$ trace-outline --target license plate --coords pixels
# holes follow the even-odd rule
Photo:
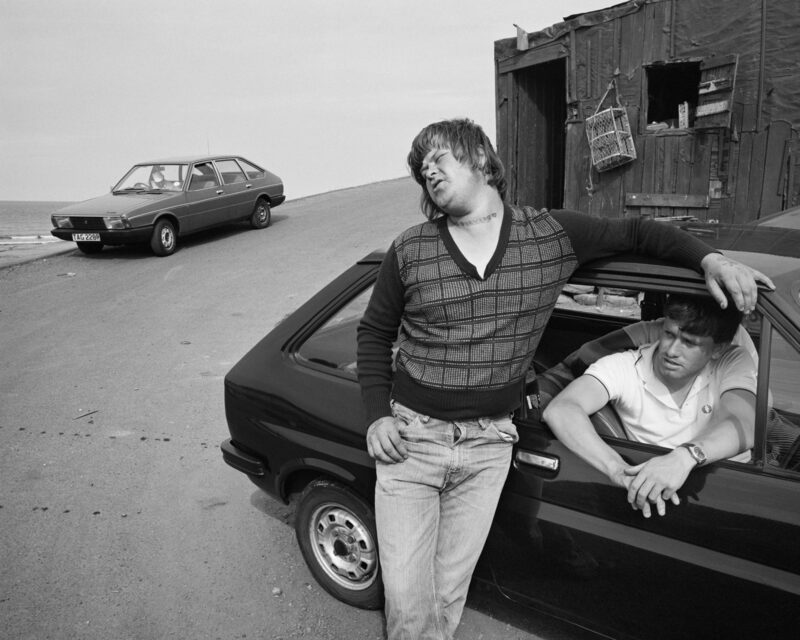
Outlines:
[[[72,233],[72,240],[78,242],[101,242],[100,233]]]

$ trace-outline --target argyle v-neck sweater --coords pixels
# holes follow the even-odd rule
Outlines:
[[[521,405],[525,376],[562,287],[581,263],[619,253],[639,253],[673,261],[699,271],[702,258],[712,251],[705,243],[666,224],[640,218],[601,218],[566,210],[543,211],[506,205],[497,247],[482,277],[460,252],[448,229],[445,218],[424,222],[405,231],[391,245],[382,264],[368,307],[358,329],[358,373],[368,424],[390,413],[391,397],[422,414],[449,420],[467,419],[509,413]],[[394,371],[392,347],[398,341]]]

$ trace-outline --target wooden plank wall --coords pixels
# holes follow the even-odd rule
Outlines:
[[[726,222],[746,222],[800,202],[800,147],[796,122],[763,122],[759,132],[757,106],[752,100],[757,94],[757,87],[740,85],[745,78],[736,79],[738,100],[733,111],[733,129],[694,130],[686,133],[646,133],[647,101],[644,64],[692,56],[691,42],[675,41],[672,25],[674,0],[646,2],[639,10],[568,32],[557,42],[567,50],[567,93],[578,111],[566,122],[566,144],[564,206],[603,216],[636,215],[689,215]],[[638,159],[624,166],[600,173],[592,167],[583,120],[593,114],[615,71],[621,102],[627,109],[634,136]],[[498,74],[498,141],[515,193],[517,180],[529,180],[525,173],[535,171],[535,161],[517,167],[516,148],[520,135],[516,96],[520,90],[512,72]],[[712,195],[708,210],[659,207],[625,209],[625,193]]]
[[[576,33],[572,55],[578,59],[575,82],[582,118],[592,115],[614,71],[618,68],[617,86],[632,125],[638,160],[622,167],[601,173],[592,168],[582,121],[569,124],[567,134],[567,176],[565,204],[598,215],[688,215],[725,222],[745,222],[781,209],[789,200],[785,184],[789,158],[782,150],[796,134],[788,123],[772,122],[766,131],[755,132],[755,104],[739,105],[735,137],[726,130],[693,131],[689,133],[645,133],[647,104],[644,63],[669,60],[673,43],[671,37],[672,1],[646,3],[641,10]],[[624,208],[624,194],[639,193],[708,195],[717,184],[722,184],[707,210],[658,207]]]
[[[672,41],[670,31],[672,2],[648,3],[640,10],[578,33],[573,55],[584,62],[578,65],[576,84],[583,118],[592,115],[615,72],[620,101],[627,109],[637,151],[637,160],[622,167],[599,173],[591,165],[583,124],[571,125],[568,135],[567,172],[574,179],[565,186],[568,193],[565,201],[580,209],[596,215],[611,216],[625,215],[624,196],[626,192],[655,193],[684,193],[692,174],[692,163],[695,154],[682,136],[662,136],[640,135],[645,125],[647,99],[642,61],[668,60]],[[674,210],[654,207],[642,210],[645,215],[682,215]]]
[[[759,217],[780,211],[784,204],[784,195],[781,190],[784,174],[785,153],[786,142],[791,138],[792,132],[791,125],[785,121],[772,121],[767,128],[767,135],[761,198]]]
[[[798,204],[798,174],[793,168],[799,160],[797,151],[791,152],[799,135],[787,121],[772,121],[762,132],[749,131],[739,134],[739,143],[733,145],[731,167],[732,183],[729,187],[730,199],[728,215],[733,222],[748,222]]]
[[[512,162],[512,151],[515,145],[514,136],[516,129],[515,115],[512,110],[513,73],[500,73],[497,67],[495,75],[496,81],[496,135],[495,146],[506,171],[507,187],[508,194],[515,194],[517,169]]]

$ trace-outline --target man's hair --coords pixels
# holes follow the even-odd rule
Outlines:
[[[722,344],[731,342],[742,320],[743,314],[738,310],[733,302],[727,294],[728,306],[723,310],[712,297],[695,296],[679,294],[670,294],[664,306],[664,316],[676,322],[681,330],[694,335],[712,338],[715,344]]]
[[[444,214],[436,205],[427,192],[425,179],[422,175],[422,163],[425,156],[432,150],[438,148],[445,148],[451,151],[455,159],[483,172],[487,175],[488,183],[496,188],[501,198],[505,201],[506,189],[505,171],[502,162],[493,147],[491,142],[480,126],[468,119],[452,119],[432,123],[421,130],[414,139],[407,160],[409,168],[415,180],[422,186],[421,209],[428,219],[432,220]]]

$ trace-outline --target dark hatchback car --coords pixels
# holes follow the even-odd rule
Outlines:
[[[800,230],[714,227],[700,229],[708,243],[770,275],[778,288],[760,293],[757,309],[744,323],[759,353],[757,415],[751,463],[719,462],[694,470],[679,494],[683,502],[660,517],[645,518],[627,504],[625,493],[563,446],[533,410],[516,419],[520,436],[498,512],[474,579],[491,584],[522,611],[544,612],[612,638],[795,638],[800,627]],[[362,608],[381,606],[379,566],[373,515],[374,464],[365,451],[365,427],[356,375],[356,329],[377,274],[381,254],[373,254],[354,265],[271,331],[226,375],[224,404],[231,437],[221,445],[225,461],[281,501],[299,493],[294,527],[303,555],[319,583],[339,599]],[[534,363],[541,378],[579,345],[633,322],[658,317],[665,292],[705,293],[703,279],[690,270],[636,257],[620,257],[590,264],[575,274],[550,319]],[[665,450],[626,439],[610,412],[595,417],[597,431],[630,463],[639,463]]]
[[[235,156],[174,158],[134,165],[108,194],[65,207],[51,216],[53,235],[59,239],[74,241],[83,253],[92,254],[101,251],[104,245],[147,243],[157,256],[168,256],[176,250],[178,238],[195,232],[241,220],[248,220],[254,228],[266,228],[271,222],[271,209],[285,201],[283,185],[279,177],[243,158]]]

